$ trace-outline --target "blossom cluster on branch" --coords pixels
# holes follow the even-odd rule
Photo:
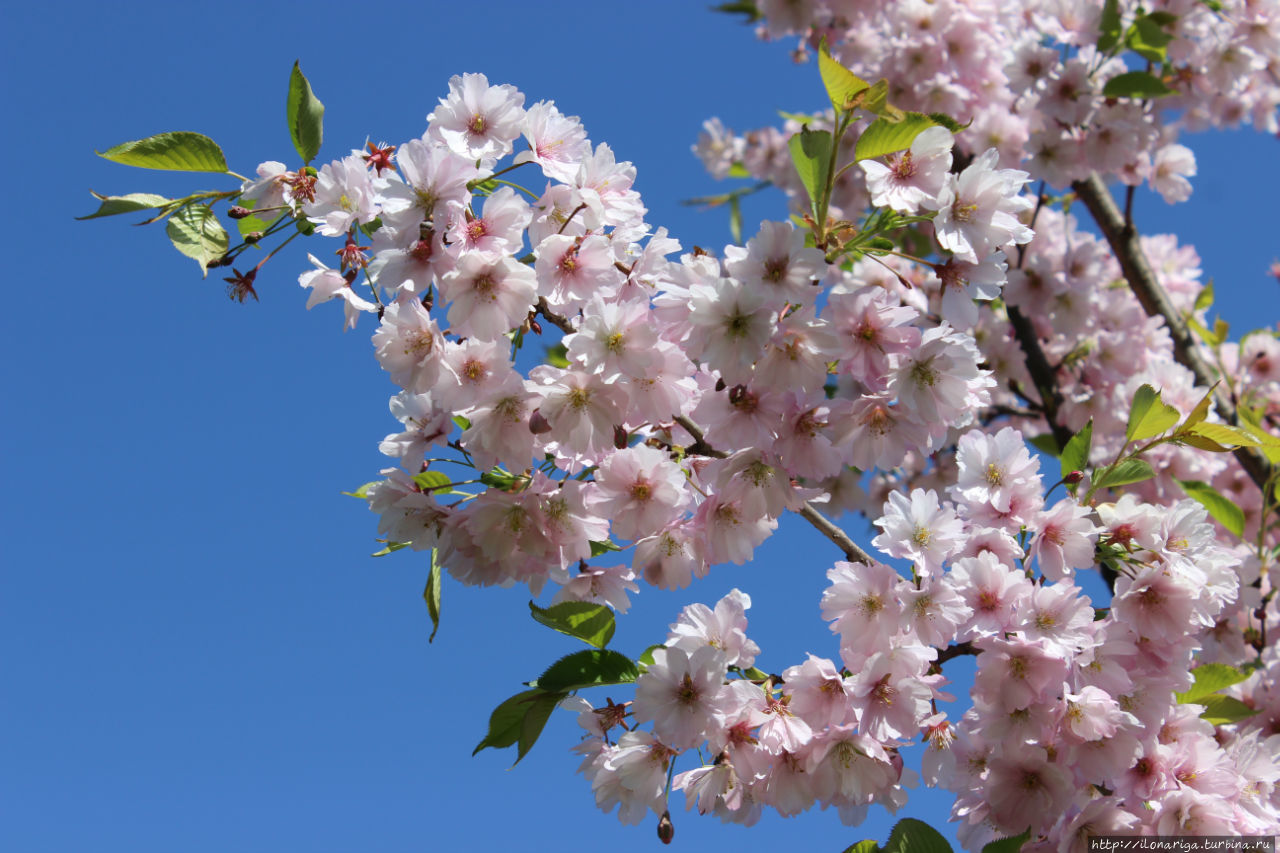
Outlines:
[[[399,427],[378,445],[396,463],[356,492],[376,514],[386,549],[431,552],[426,600],[437,623],[443,574],[474,586],[522,586],[551,600],[533,618],[586,643],[496,709],[480,746],[530,748],[555,708],[574,710],[585,733],[577,748],[597,805],[634,824],[652,813],[670,840],[669,794],[683,790],[688,807],[750,825],[767,807],[789,817],[817,805],[857,824],[875,803],[896,811],[916,781],[901,752],[921,741],[923,782],[953,790],[960,837],[970,850],[1009,836],[1041,849],[1077,850],[1098,833],[1274,834],[1280,826],[1280,663],[1266,627],[1276,621],[1280,342],[1266,330],[1235,343],[1207,316],[1213,302],[1194,249],[1169,236],[1143,236],[1123,251],[1082,229],[1060,188],[1102,174],[1185,200],[1195,168],[1176,132],[1244,118],[1274,130],[1280,16],[1247,4],[1174,2],[1149,11],[1120,3],[774,2],[745,3],[770,38],[798,32],[816,54],[832,110],[738,137],[713,120],[696,149],[713,175],[751,176],[787,189],[795,213],[712,255],[647,224],[632,165],[589,139],[580,120],[477,73],[455,76],[416,140],[369,145],[314,169],[323,107],[296,66],[289,91],[290,129],[303,166],[267,161],[237,189],[172,200],[143,194],[106,198],[98,215],[150,208],[202,268],[230,266],[265,239],[316,234],[339,241],[332,268],[316,252],[299,280],[310,307],[337,299],[348,330],[372,315],[374,356],[400,390],[389,403]],[[790,511],[807,520],[847,558],[815,562],[830,580],[819,607],[837,638],[829,654],[764,671],[746,629],[747,593],[684,608],[665,641],[635,659],[606,647],[639,584],[681,589],[722,563],[744,564]],[[168,134],[107,150],[109,159],[161,169],[175,151],[228,173],[215,144],[197,134]],[[958,654],[977,655],[971,702],[953,716],[943,666]],[[827,517],[847,509],[873,520],[875,558]],[[580,690],[634,682],[634,699],[595,707]],[[1175,322],[1196,330],[1205,359],[1191,366],[1169,330]],[[242,302],[277,249],[227,283]],[[211,210],[228,200],[243,241],[233,247]],[[1111,595],[1096,602],[1077,583],[1082,572],[1103,572]],[[1151,311],[1137,288],[1157,289],[1176,316]],[[1135,281],[1123,252],[1140,252],[1150,280]]]

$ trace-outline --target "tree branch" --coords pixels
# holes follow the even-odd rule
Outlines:
[[[1174,307],[1158,281],[1143,251],[1136,229],[1125,221],[1103,179],[1095,171],[1086,180],[1074,182],[1073,188],[1090,212],[1107,240],[1122,269],[1123,275],[1148,316],[1162,317],[1172,338],[1176,360],[1192,371],[1198,384],[1212,386],[1217,380],[1214,369],[1201,354],[1189,326]],[[1255,483],[1265,490],[1270,474],[1270,467],[1266,459],[1251,449],[1241,447],[1234,450],[1234,456]],[[1228,424],[1239,425],[1238,411],[1228,394],[1219,387],[1214,392],[1215,409]]]
[[[874,559],[862,549],[840,528],[814,507],[810,502],[806,501],[798,513],[823,535],[839,547],[850,561],[870,565]],[[688,448],[689,451],[717,458],[725,458],[729,455],[706,444],[704,432],[686,416],[676,416],[674,420],[694,438],[695,444]]]

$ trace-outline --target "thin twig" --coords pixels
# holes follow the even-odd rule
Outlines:
[[[1156,277],[1143,250],[1136,228],[1128,227],[1103,179],[1095,171],[1087,179],[1073,184],[1073,189],[1089,210],[1109,244],[1121,267],[1124,277],[1148,316],[1162,317],[1173,341],[1174,354],[1177,361],[1192,371],[1199,385],[1212,386],[1217,380],[1214,369],[1202,355],[1188,324],[1175,308]],[[1234,456],[1256,485],[1264,489],[1271,475],[1270,466],[1264,457],[1249,448],[1239,447],[1234,452]],[[1229,395],[1219,386],[1214,392],[1215,409],[1228,424],[1239,425],[1237,410]]]
[[[850,561],[870,565],[875,561],[862,549],[840,528],[827,518],[807,500],[797,513],[842,550]],[[693,437],[695,442],[687,451],[717,458],[725,458],[729,455],[708,445],[701,429],[688,418],[684,416],[676,416],[675,421]]]

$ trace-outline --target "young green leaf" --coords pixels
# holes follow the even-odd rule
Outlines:
[[[1052,433],[1044,433],[1027,439],[1028,442],[1045,454],[1056,457],[1060,455],[1061,451]]]
[[[864,839],[846,848],[842,853],[880,853],[880,849],[876,841],[872,839]]]
[[[438,553],[436,549],[432,549],[431,562],[428,579],[423,594],[433,626],[428,642],[432,643],[439,627],[441,611],[441,568],[438,562]]]
[[[226,173],[228,169],[222,150],[213,140],[201,134],[192,132],[170,132],[120,144],[101,152],[94,152],[103,158],[125,165],[160,170]]]
[[[972,119],[968,122],[962,124],[954,118],[944,113],[938,112],[931,112],[926,114],[933,124],[944,127],[953,133],[958,133],[968,128],[972,123]]]
[[[299,63],[295,62],[291,73],[286,106],[289,131],[296,150],[305,163],[309,163],[317,155],[322,143],[324,106],[314,94],[308,81],[301,71]]]
[[[521,722],[517,745],[517,757],[513,765],[521,760],[527,754],[539,737],[551,713],[555,708],[568,694],[562,693],[548,693],[536,697],[529,702],[524,716]]]
[[[919,134],[936,124],[928,115],[908,111],[900,121],[893,121],[885,117],[876,118],[863,132],[855,145],[855,160],[862,160],[881,156],[908,148]]]
[[[1091,418],[1083,428],[1069,439],[1063,451],[1060,462],[1061,477],[1065,479],[1071,473],[1085,470],[1089,464],[1093,423]]]
[[[384,548],[370,555],[376,557],[385,556],[396,551],[409,547],[409,543],[403,542],[387,541]]]
[[[452,482],[448,476],[442,472],[427,470],[413,476],[413,480],[423,491],[427,492],[447,486]]]
[[[1098,51],[1105,54],[1110,51],[1118,45],[1121,37],[1121,20],[1118,7],[1118,0],[1105,0],[1099,26],[1099,38],[1096,44]]]
[[[167,221],[166,232],[174,246],[181,253],[198,261],[205,276],[211,262],[221,259],[226,253],[229,246],[229,237],[210,208],[193,203],[179,210]]]
[[[145,193],[132,193],[121,196],[106,196],[90,191],[93,196],[102,202],[98,210],[91,214],[75,218],[79,220],[84,220],[127,213],[159,208],[173,200],[160,195]]]
[[[1181,414],[1173,407],[1162,401],[1160,392],[1155,391],[1150,385],[1144,384],[1136,392],[1132,403],[1126,430],[1126,440],[1133,441],[1156,436],[1166,431],[1177,423]]]
[[[832,135],[827,131],[812,131],[804,126],[801,131],[791,137],[788,143],[794,165],[816,211],[816,206],[826,186],[831,157]]]
[[[1179,429],[1179,433],[1195,425],[1204,421],[1207,416],[1210,406],[1213,400],[1214,392],[1219,382],[1215,382],[1188,415]]]
[[[621,547],[609,540],[592,540],[590,543],[590,555],[593,557],[601,556],[607,553],[622,551]]]
[[[1022,846],[1028,839],[1030,835],[1029,830],[1015,836],[1003,838],[990,842],[983,847],[982,853],[1018,853]]]
[[[535,683],[541,690],[565,692],[598,685],[633,683],[639,673],[635,662],[621,653],[606,649],[591,649],[570,654],[558,660],[545,670]]]
[[[616,622],[614,615],[607,605],[578,601],[566,601],[544,608],[529,602],[531,614],[535,621],[601,649],[605,648],[615,632]]]
[[[268,218],[263,218],[254,213],[236,220],[236,226],[242,238],[256,232],[264,232],[277,220],[283,215],[283,211],[269,211],[264,215]],[[252,200],[241,200],[240,205],[252,211],[256,203]]]
[[[822,80],[833,106],[837,111],[845,109],[857,94],[869,88],[870,84],[855,75],[831,56],[824,40],[819,49],[818,65]]]
[[[922,821],[906,818],[897,822],[892,829],[888,840],[883,849],[883,853],[952,853],[952,849],[946,839],[935,829]]]
[[[1193,703],[1202,704],[1200,700],[1225,688],[1248,679],[1248,674],[1226,664],[1211,663],[1202,665],[1190,670],[1193,677],[1193,686],[1186,691],[1176,694],[1176,701],[1182,704]]]
[[[524,757],[537,739],[554,707],[564,698],[566,694],[533,689],[515,695],[501,703],[490,715],[488,732],[473,751],[473,756],[486,748],[504,748],[518,743],[517,763]]]
[[[729,224],[731,237],[735,246],[743,244],[743,225],[740,198],[736,195],[729,198]]]
[[[1213,281],[1211,278],[1205,285],[1197,296],[1194,305],[1194,312],[1198,313],[1206,310],[1212,306],[1215,297]]]
[[[1258,447],[1260,442],[1244,430],[1222,424],[1206,422],[1200,422],[1191,426],[1189,430],[1191,434],[1205,437],[1221,445],[1233,447]]]
[[[1199,716],[1214,725],[1229,725],[1249,718],[1258,714],[1259,710],[1250,707],[1236,698],[1222,695],[1212,695],[1194,703],[1206,706],[1206,710]]]
[[[1103,96],[1110,98],[1118,98],[1123,97],[1144,99],[1158,97],[1173,94],[1174,90],[1170,89],[1158,78],[1148,72],[1140,71],[1131,71],[1113,77],[1104,85]]]
[[[1238,537],[1242,537],[1245,520],[1243,512],[1238,505],[1220,494],[1211,486],[1203,482],[1178,480],[1188,496],[1200,503],[1209,513],[1216,520],[1225,528]]]
[[[1125,45],[1148,61],[1160,65],[1167,59],[1167,46],[1174,36],[1164,30],[1161,21],[1167,21],[1167,18],[1156,17],[1160,13],[1152,13],[1136,19],[1125,34]]]
[[[1155,473],[1149,464],[1142,460],[1130,458],[1121,462],[1110,471],[1102,475],[1095,485],[1096,488],[1109,488],[1143,481],[1154,477]]]
[[[368,493],[371,488],[385,481],[372,481],[362,485],[352,492],[340,492],[342,494],[361,499],[367,499]]]

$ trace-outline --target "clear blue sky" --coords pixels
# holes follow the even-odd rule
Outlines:
[[[261,160],[294,158],[283,120],[287,72],[297,58],[326,106],[325,161],[371,139],[397,143],[417,135],[452,74],[478,70],[582,117],[590,136],[636,164],[651,224],[668,226],[685,245],[719,246],[729,238],[724,212],[696,213],[677,201],[718,190],[689,151],[703,119],[714,114],[739,130],[774,122],[776,109],[815,110],[824,100],[814,66],[792,66],[787,46],[761,44],[736,19],[706,12],[702,4],[666,0],[641,4],[564,3],[416,4],[255,3],[8,4],[3,38],[8,292],[3,319],[3,541],[0,850],[38,851],[654,850],[654,825],[628,829],[598,811],[568,749],[578,736],[570,714],[557,714],[533,753],[511,772],[509,750],[470,756],[492,708],[574,643],[528,621],[525,593],[446,586],[441,634],[429,647],[422,558],[407,552],[373,561],[375,518],[341,491],[369,480],[386,464],[376,444],[395,425],[385,407],[392,388],[372,358],[370,318],[344,336],[335,305],[303,312],[302,254],[278,257],[259,277],[260,304],[234,305],[157,231],[130,227],[131,217],[74,223],[96,206],[88,194],[230,187],[213,176],[142,172],[94,158],[92,151],[165,130],[198,130],[220,141],[234,170],[249,174]],[[1277,141],[1245,132],[1197,144],[1201,174],[1191,203],[1172,209],[1145,193],[1137,206],[1140,226],[1194,236],[1231,319],[1274,323],[1280,298],[1265,268],[1279,252],[1270,209],[1252,199],[1278,197]],[[834,549],[792,519],[747,568],[720,567],[693,588],[694,599],[711,603],[736,585],[755,597],[750,630],[771,670],[836,650],[817,608]],[[675,846],[688,850],[715,843],[830,852],[889,830],[882,812],[861,828],[844,828],[831,810],[744,829],[686,815],[678,797]],[[644,590],[613,644],[634,654],[662,638],[686,596]],[[948,800],[918,796],[903,813],[943,824]],[[783,213],[776,196],[747,207],[746,226]]]

